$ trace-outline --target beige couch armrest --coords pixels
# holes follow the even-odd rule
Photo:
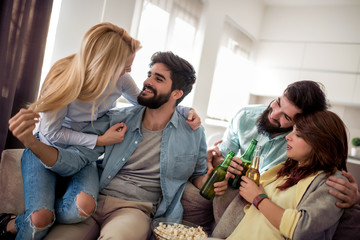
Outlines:
[[[1,155],[0,166],[0,190],[1,188],[0,197],[0,213],[8,213],[19,214],[24,212],[24,198],[23,181],[21,171],[21,157],[24,149],[8,149],[3,151]]]

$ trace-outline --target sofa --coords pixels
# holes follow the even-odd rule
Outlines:
[[[2,152],[0,160],[0,190],[1,188],[0,197],[0,213],[10,213],[19,214],[24,212],[24,200],[23,179],[22,179],[20,162],[22,154],[25,149],[9,149]]]
[[[19,214],[24,212],[24,200],[23,183],[20,164],[23,151],[23,149],[9,149],[2,152],[0,160],[0,213],[8,213]],[[209,207],[210,201],[206,200],[204,206],[197,206],[193,204],[193,196],[200,196],[198,193],[198,189],[188,184],[187,188],[191,187],[190,191],[186,191],[190,196],[184,196],[182,200],[183,205],[186,204],[187,206],[184,213],[184,219],[193,223],[207,227],[207,232],[211,232],[213,225],[220,217],[215,208],[214,210],[215,220],[213,217],[212,213],[208,211]],[[334,240],[351,239],[360,239],[360,205],[356,205],[350,209],[346,209],[340,221],[338,228],[335,233]],[[229,208],[224,213],[225,216],[227,214],[232,215],[231,218],[240,214],[240,207],[229,199]],[[223,231],[227,232],[229,225],[216,227],[220,234]],[[240,205],[244,203],[237,199],[232,200],[235,201],[239,201]],[[199,219],[199,214],[203,214],[201,216]],[[221,227],[225,228],[222,230]]]

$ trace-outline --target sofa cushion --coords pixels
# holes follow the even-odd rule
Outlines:
[[[201,196],[198,188],[194,186],[191,182],[187,182],[181,201],[184,210],[183,215],[183,219],[194,224],[202,226],[204,231],[208,234],[212,232],[214,221],[212,205],[212,201],[206,199]]]
[[[0,198],[0,213],[8,213],[19,214],[24,212],[24,198],[23,181],[21,171],[21,157],[24,149],[7,149],[2,152],[0,162],[0,187],[1,191]]]
[[[360,239],[360,205],[356,204],[351,208],[345,209],[344,213],[340,219],[340,221],[334,235],[333,240],[339,240],[356,239]]]

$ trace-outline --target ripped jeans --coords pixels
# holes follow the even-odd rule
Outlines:
[[[17,216],[15,222],[15,228],[17,231],[16,239],[26,240],[27,239],[42,239],[47,233],[54,222],[65,224],[78,223],[87,218],[80,216],[75,200],[78,194],[82,192],[92,195],[96,201],[99,190],[99,180],[97,167],[95,163],[87,166],[71,177],[62,177],[48,169],[44,167],[42,163],[29,149],[25,149],[21,161],[21,165],[24,187],[25,209],[25,213]],[[41,209],[46,209],[55,212],[55,216],[49,225],[41,229],[34,227],[31,221],[31,214]],[[59,195],[59,185],[63,190],[63,194]]]

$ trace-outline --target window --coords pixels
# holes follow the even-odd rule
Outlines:
[[[207,113],[207,116],[212,119],[229,121],[241,107],[248,104],[249,98],[249,92],[251,81],[252,68],[250,58],[253,41],[237,28],[228,21],[225,21],[224,25],[220,47],[218,52],[216,64]]]
[[[194,46],[195,46],[199,23],[203,5],[201,0],[144,0],[136,38],[141,42],[142,48],[137,54],[134,61],[131,74],[139,87],[142,88],[143,82],[147,76],[148,68],[152,54],[158,51],[171,51],[190,62],[196,69],[195,56],[196,52]],[[192,106],[193,91],[181,102],[181,105]]]

